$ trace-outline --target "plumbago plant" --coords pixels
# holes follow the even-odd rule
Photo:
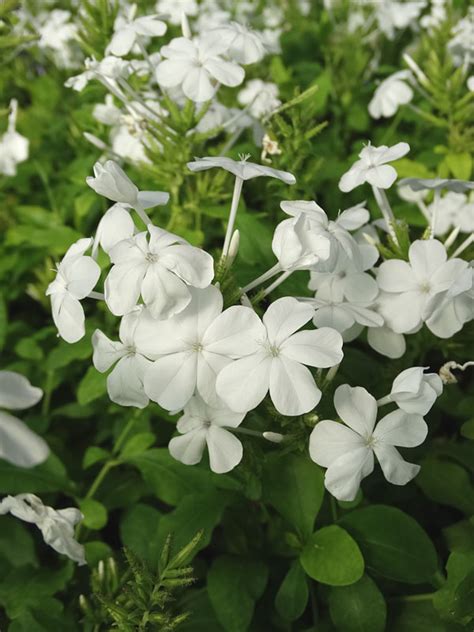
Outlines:
[[[474,576],[473,398],[468,382],[474,365],[472,263],[474,222],[472,48],[472,16],[465,1],[361,2],[236,2],[217,0],[130,3],[94,0],[77,3],[19,4],[10,0],[0,7],[0,45],[7,53],[0,74],[3,125],[0,137],[1,208],[0,371],[0,626],[13,632],[55,630],[171,630],[244,632],[248,630],[456,631],[472,629]]]

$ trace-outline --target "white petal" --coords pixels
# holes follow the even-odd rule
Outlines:
[[[68,260],[63,267],[67,281],[67,291],[75,298],[80,300],[86,297],[93,289],[97,283],[101,271],[99,265],[90,257],[82,256],[75,259]]]
[[[214,95],[217,87],[211,83],[210,76],[206,69],[201,66],[190,68],[187,74],[182,85],[183,93],[190,99],[199,103],[209,101]]]
[[[85,318],[84,311],[80,302],[75,298],[65,292],[51,295],[52,312],[53,318],[59,334],[67,343],[74,343],[81,339],[85,333]]]
[[[446,250],[443,244],[436,240],[432,239],[430,240],[418,240],[412,243],[409,250],[409,257],[410,263],[417,278],[421,281],[427,281],[435,271],[446,262],[447,258]]]
[[[397,173],[395,169],[390,165],[378,165],[380,166],[375,166],[367,170],[365,178],[368,183],[374,186],[382,189],[386,189],[390,188],[397,178]]]
[[[377,281],[380,288],[385,291],[397,293],[415,289],[417,285],[413,272],[409,264],[403,260],[392,259],[382,263],[378,268]]]
[[[342,333],[354,325],[355,321],[351,313],[343,307],[336,305],[325,305],[317,310],[313,318],[314,325],[321,329],[322,328],[329,327],[341,333]]]
[[[392,295],[388,294],[380,301],[379,310],[383,317],[387,326],[398,334],[407,333],[411,332],[421,325],[422,321],[422,315],[426,300],[426,295],[416,290]]]
[[[96,239],[107,254],[112,248],[118,243],[133,236],[135,227],[129,211],[119,204],[116,204],[106,211],[106,212],[100,221],[97,228]]]
[[[387,327],[375,327],[373,328],[369,328],[367,336],[369,345],[376,351],[381,354],[393,359],[399,358],[403,356],[406,350],[406,345],[404,335],[396,333]]]
[[[157,191],[140,191],[137,196],[138,202],[141,208],[146,209],[161,205],[165,205],[169,200],[169,193],[165,192]]]
[[[49,448],[45,441],[35,433],[22,421],[4,412],[0,411],[0,457],[17,466],[28,468],[33,467],[45,461],[49,454]]]
[[[136,305],[140,295],[142,282],[148,267],[145,261],[137,264],[137,261],[132,260],[128,263],[122,263],[114,265],[111,269],[105,281],[105,300],[111,312],[117,316],[121,316],[132,310]],[[121,242],[112,249],[114,250],[124,242]]]
[[[243,82],[245,75],[245,70],[233,62],[224,61],[220,59],[211,59],[205,62],[205,70],[219,82],[226,86],[235,87]]]
[[[373,471],[374,463],[373,451],[366,447],[360,447],[338,458],[327,470],[325,476],[325,486],[328,491],[339,500],[344,501],[353,501],[360,487],[361,480],[367,476]]]
[[[142,283],[141,288],[141,292],[144,302],[148,308],[152,317],[158,319],[167,319],[184,310],[191,301],[191,295],[185,283],[181,280],[174,273],[169,271],[158,262],[149,266]]]
[[[417,475],[420,469],[419,465],[412,464],[404,460],[396,448],[389,445],[382,444],[373,446],[375,453],[387,481],[396,485],[405,485]]]
[[[319,368],[326,368],[334,366],[342,361],[343,355],[342,348],[343,342],[341,334],[334,329],[328,327],[324,327],[320,329],[311,331],[307,330],[296,333],[289,337],[281,346],[281,353],[286,357],[301,363],[307,365]]]
[[[271,358],[266,354],[254,354],[232,362],[219,373],[216,383],[217,394],[229,407],[233,412],[246,412],[253,409],[263,400],[269,389]]]
[[[143,385],[145,372],[152,366],[152,362],[138,354],[125,356],[120,360],[107,378],[107,388],[110,399],[114,402],[122,406],[133,406],[139,408],[145,408],[149,402],[149,397],[145,394]]]
[[[393,445],[401,447],[415,447],[424,442],[428,432],[428,428],[422,416],[418,414],[409,414],[401,410],[397,410],[388,414],[379,421],[373,434],[373,438],[377,439],[375,445],[379,445],[380,442],[389,445]]]
[[[242,444],[237,437],[223,428],[216,426],[211,426],[208,431],[206,439],[209,453],[209,458],[211,470],[219,474],[228,472],[237,466],[243,458],[243,449]]]
[[[207,329],[202,339],[202,344],[206,351],[236,358],[251,354],[257,351],[259,347],[258,341],[265,339],[266,333],[262,322],[253,309],[243,306],[231,306],[218,316]]]
[[[314,311],[311,305],[298,302],[295,298],[289,297],[284,297],[273,302],[263,316],[263,322],[267,329],[268,337],[272,344],[279,346],[286,339],[308,322],[314,316]]]
[[[209,286],[214,276],[214,265],[213,258],[208,253],[201,249],[187,245],[175,245],[167,248],[163,251],[160,257],[160,264],[176,274],[188,284],[198,288],[205,288]]]
[[[365,202],[361,204],[347,209],[340,213],[336,221],[337,224],[346,230],[353,231],[358,229],[370,221],[370,214],[368,210],[362,206]]]
[[[275,408],[283,415],[294,416],[306,413],[314,409],[321,399],[321,392],[317,386],[311,373],[307,368],[300,363],[281,355],[272,361],[270,375],[270,395]]]
[[[198,354],[197,381],[197,390],[205,402],[211,406],[215,406],[219,404],[219,399],[216,392],[216,379],[221,370],[231,362],[230,358],[225,357],[214,353],[204,351]]]
[[[206,429],[201,426],[195,430],[180,436],[172,438],[168,446],[170,454],[177,460],[187,465],[195,465],[201,461],[204,448],[206,444]]]
[[[168,355],[156,360],[146,373],[144,380],[144,389],[148,397],[167,410],[172,411],[181,410],[187,403],[193,394],[196,387],[197,373],[197,354],[191,354],[183,352]]]
[[[115,32],[107,48],[107,53],[120,57],[128,54],[132,48],[134,44],[136,36],[132,26],[128,26]]]
[[[365,182],[365,173],[359,165],[360,161],[357,161],[341,178],[338,185],[340,190],[343,192],[349,192],[358,186],[359,186]]]
[[[110,340],[104,333],[99,330],[95,330],[92,336],[93,354],[93,363],[95,368],[102,373],[106,371],[116,362],[125,355],[127,351],[121,342]]]
[[[190,66],[188,62],[183,62],[179,60],[163,60],[158,66],[156,70],[156,78],[159,85],[165,88],[172,88],[177,86],[182,83],[188,72],[189,72]]]
[[[352,387],[345,384],[338,387],[335,392],[334,399],[334,405],[339,416],[348,426],[363,437],[369,437],[372,433],[375,423],[377,415],[377,403],[374,397],[363,387]]]
[[[344,286],[344,295],[349,302],[362,303],[371,304],[375,299],[379,291],[379,288],[377,283],[373,277],[366,273],[354,273],[346,276]]]
[[[364,446],[364,442],[360,435],[356,433],[345,425],[329,420],[323,420],[317,423],[310,436],[309,445],[309,451],[311,459],[316,463],[324,467],[329,467],[332,463],[345,454],[350,452],[360,447]]]
[[[39,402],[43,395],[43,391],[40,388],[32,386],[27,378],[15,372],[2,370],[0,373],[0,408],[4,408],[12,410],[20,410],[32,407]]]

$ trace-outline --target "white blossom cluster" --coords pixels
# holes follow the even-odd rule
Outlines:
[[[467,242],[448,256],[448,246],[435,238],[435,231],[428,228],[429,238],[416,240],[409,246],[408,261],[392,258],[379,263],[378,235],[388,231],[397,244],[396,222],[385,191],[398,179],[392,162],[410,151],[406,142],[390,147],[364,147],[359,158],[342,177],[338,186],[345,192],[369,182],[384,219],[371,222],[365,201],[340,213],[334,222],[315,201],[282,201],[281,208],[288,216],[275,229],[272,245],[277,263],[241,290],[241,303],[223,309],[224,297],[214,278],[214,263],[211,255],[153,224],[145,210],[168,201],[167,193],[140,191],[116,162],[97,163],[87,184],[114,203],[100,221],[94,238],[81,239],[68,250],[47,293],[51,296],[53,317],[61,337],[73,343],[85,335],[83,298],[103,299],[111,313],[121,318],[117,341],[96,330],[92,336],[94,365],[99,372],[109,371],[106,382],[110,399],[120,405],[143,408],[153,401],[171,413],[183,411],[168,449],[175,458],[188,465],[199,463],[207,445],[211,470],[226,473],[240,463],[244,452],[238,434],[247,414],[268,398],[280,416],[312,415],[321,399],[321,371],[326,368],[329,382],[343,359],[343,346],[367,331],[367,341],[376,351],[394,359],[405,353],[405,338],[426,326],[438,337],[449,338],[472,319],[472,267],[459,257]],[[338,499],[353,499],[361,480],[373,470],[374,452],[389,483],[404,484],[416,475],[419,468],[404,461],[394,446],[409,447],[421,444],[428,431],[423,418],[443,389],[439,376],[425,373],[422,366],[404,370],[395,380],[390,394],[378,402],[363,388],[344,385],[335,390],[335,409],[346,426],[334,421],[317,422],[310,439],[310,456],[327,469],[326,486]],[[294,175],[242,159],[208,156],[187,164],[192,172],[222,167],[236,178],[220,265],[231,266],[238,253],[239,235],[234,226],[241,190],[248,179],[265,176],[294,184]],[[284,297],[271,302],[261,317],[249,299],[250,291],[270,281],[261,295],[268,296],[293,273],[309,272],[312,297]],[[445,188],[468,191],[474,184],[457,181],[408,180],[401,183],[411,191]],[[399,408],[385,416],[375,427],[378,406],[395,403]],[[97,261],[100,248],[110,261],[102,271]],[[277,442],[285,438],[269,430],[263,437]],[[95,290],[99,279],[103,277],[103,292]]]

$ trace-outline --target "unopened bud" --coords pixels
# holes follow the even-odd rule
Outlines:
[[[240,233],[238,229],[236,229],[233,234],[230,243],[226,260],[227,266],[231,266],[236,257],[239,249],[240,239]]]
[[[102,582],[104,578],[105,574],[105,568],[103,560],[100,560],[97,568],[99,580]]]
[[[253,310],[253,306],[249,298],[246,293],[245,293],[241,295],[240,300],[242,306],[249,307]]]
[[[181,26],[183,37],[190,39],[192,38],[192,34],[189,23],[186,13],[182,10],[181,19]]]
[[[428,77],[425,74],[411,56],[406,53],[402,55],[405,62],[409,67],[415,75],[421,84],[428,85],[429,83]]]
[[[266,440],[270,442],[279,444],[280,443],[284,440],[284,435],[280,434],[281,433],[269,432],[263,432],[263,436]]]

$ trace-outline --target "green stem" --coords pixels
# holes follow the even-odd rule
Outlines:
[[[336,500],[331,494],[330,497],[330,505],[332,518],[333,522],[337,522],[338,518],[338,512]]]
[[[46,382],[44,388],[44,394],[41,411],[43,416],[47,416],[50,410],[51,400],[53,388],[54,372],[49,369],[46,376]]]
[[[416,602],[431,601],[435,593],[424,593],[422,594],[409,595],[394,597],[389,601],[398,602]]]

